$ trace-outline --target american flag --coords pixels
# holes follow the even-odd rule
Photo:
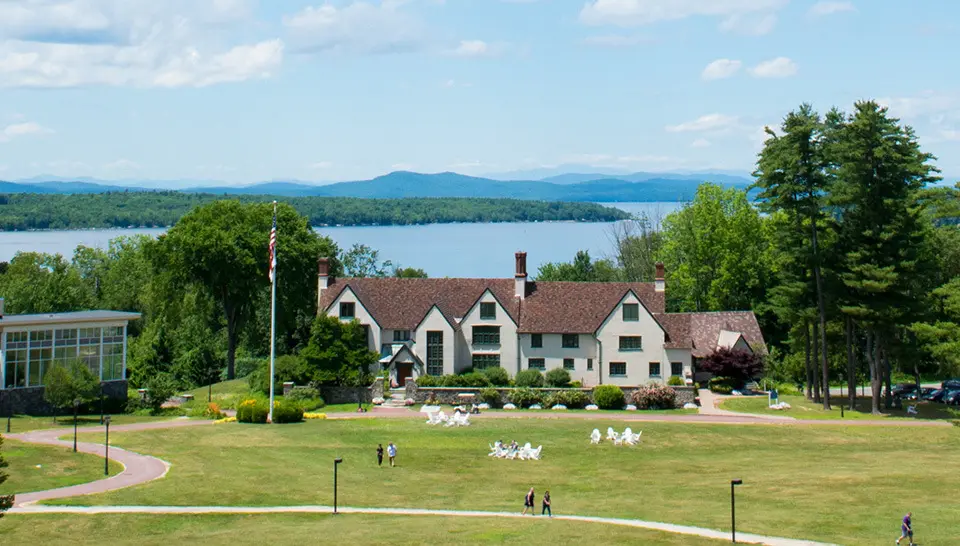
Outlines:
[[[274,201],[274,211],[272,228],[271,230],[269,244],[269,270],[268,275],[271,282],[274,282],[275,273],[277,262],[276,257],[277,235],[277,226],[276,203]]]

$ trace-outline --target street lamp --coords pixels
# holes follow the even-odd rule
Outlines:
[[[738,485],[742,485],[742,479],[735,479],[731,481],[731,509],[732,531],[732,542],[736,544],[735,509],[735,497],[734,488]]]
[[[111,420],[111,416],[104,416],[105,432],[105,476],[109,476],[109,428]]]
[[[100,386],[100,407],[101,411],[100,424],[104,424],[104,385],[101,381]]]
[[[336,516],[337,512],[337,472],[339,464],[343,462],[342,457],[337,457],[334,461],[334,508],[333,512]]]
[[[12,397],[8,396],[7,399],[8,413],[6,433],[7,431],[8,435],[11,431],[11,421],[13,413],[13,404]]]
[[[77,436],[78,416],[78,412],[79,406],[81,402],[80,399],[75,399],[74,402],[74,441],[73,450],[76,454],[77,450]]]

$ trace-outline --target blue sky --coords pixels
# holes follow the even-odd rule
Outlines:
[[[202,179],[241,183],[275,179],[328,181],[366,178],[398,169],[479,174],[570,164],[629,171],[721,169],[750,170],[762,143],[762,129],[805,100],[824,111],[835,104],[849,109],[857,98],[878,98],[916,129],[926,149],[941,157],[938,163],[947,174],[960,174],[960,75],[955,52],[960,50],[960,2],[929,0],[816,1],[804,0],[371,0],[367,2],[305,0],[0,0],[0,180],[46,174],[122,179]]]

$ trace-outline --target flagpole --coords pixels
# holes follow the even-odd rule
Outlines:
[[[274,378],[275,370],[275,329],[276,307],[276,287],[277,273],[275,264],[276,260],[276,243],[271,257],[272,261],[271,292],[271,315],[270,338],[270,376],[269,421],[273,424],[273,417],[275,390],[275,382]],[[274,229],[276,229],[276,215],[277,201],[274,201]]]

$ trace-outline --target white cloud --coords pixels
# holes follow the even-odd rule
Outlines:
[[[698,138],[691,143],[691,146],[695,148],[704,148],[709,147],[713,144],[709,140],[702,138]]]
[[[729,16],[721,22],[720,27],[722,31],[750,36],[760,36],[765,35],[771,32],[777,23],[777,16],[772,13],[761,14],[749,13],[743,14],[734,14]]]
[[[4,142],[8,142],[17,138],[28,136],[34,136],[54,133],[55,132],[35,122],[24,122],[8,125],[0,131],[0,143]]]
[[[960,95],[951,94],[933,91],[925,91],[913,96],[895,97],[886,97],[877,99],[878,103],[889,108],[890,112],[895,116],[915,120],[919,118],[934,118],[951,112],[960,117],[957,111],[960,107]]]
[[[730,116],[717,113],[702,116],[694,120],[674,125],[669,125],[665,127],[665,131],[678,133],[685,132],[711,132],[728,130],[735,127],[739,123],[739,118],[735,116]]]
[[[593,0],[586,3],[580,12],[580,21],[589,25],[611,25],[625,27],[643,25],[663,21],[679,20],[695,16],[729,17],[731,16],[758,13],[767,14],[782,8],[789,0]]]
[[[6,0],[0,3],[0,34],[8,39],[0,43],[0,87],[71,87],[92,85],[155,87],[203,86],[270,76],[282,63],[283,43],[277,39],[238,44],[223,40],[232,28],[249,18],[253,4],[252,0],[167,0],[160,2],[145,0]]]
[[[490,48],[488,44],[481,40],[462,40],[453,52],[456,56],[473,57],[483,56],[490,53]]]
[[[808,13],[812,16],[825,16],[845,12],[855,12],[856,9],[852,2],[846,1],[819,1],[810,8]]]
[[[717,59],[706,66],[702,72],[701,77],[705,80],[712,80],[728,78],[732,76],[740,70],[742,64],[740,60],[722,59]]]
[[[298,51],[307,52],[340,51],[351,53],[385,53],[411,51],[423,48],[426,44],[424,28],[420,20],[403,11],[404,0],[386,0],[376,4],[358,0],[340,8],[328,2],[318,7],[309,6],[294,15],[284,17],[283,23],[290,33],[292,43]]]
[[[751,69],[751,73],[756,77],[761,78],[782,78],[795,75],[798,71],[798,65],[788,57],[778,57],[760,63]]]
[[[649,38],[644,36],[632,35],[597,35],[588,37],[583,40],[584,45],[603,47],[629,47],[645,43],[649,43],[653,41]]]

